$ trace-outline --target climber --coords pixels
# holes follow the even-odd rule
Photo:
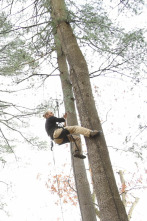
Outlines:
[[[98,135],[100,135],[101,132],[96,130],[90,130],[90,129],[79,126],[66,126],[66,123],[67,113],[61,118],[59,118],[55,117],[53,112],[49,111],[48,111],[42,116],[45,118],[46,118],[45,128],[48,135],[54,142],[60,145],[66,143],[73,142],[75,143],[73,156],[82,159],[87,158],[82,154],[81,145],[81,140],[79,136],[77,135],[72,135],[75,134],[80,134],[90,138],[92,138]],[[61,126],[56,123],[63,123],[64,121],[64,126]]]

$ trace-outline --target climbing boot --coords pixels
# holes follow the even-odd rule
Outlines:
[[[91,138],[97,136],[98,136],[103,132],[101,131],[94,130],[90,132],[90,136]]]
[[[82,154],[77,150],[78,151],[74,151],[76,152],[72,155],[77,158],[84,159],[87,157]]]

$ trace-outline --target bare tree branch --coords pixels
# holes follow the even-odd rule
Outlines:
[[[14,155],[17,162],[17,158],[15,153],[9,143],[8,140],[4,134],[1,128],[0,127],[0,131],[6,143]]]
[[[122,197],[122,201],[125,207],[126,207],[126,193],[125,189],[126,191],[126,186],[124,177],[123,172],[122,170],[119,170],[118,175],[119,173],[121,183],[122,185],[122,195],[121,193]]]
[[[111,107],[106,114],[106,120],[103,122],[101,123],[103,124],[107,121],[108,115],[111,110]]]
[[[139,201],[139,199],[140,198],[136,197],[134,202],[132,204],[130,209],[128,213],[128,220],[131,220],[133,211],[135,207]]]

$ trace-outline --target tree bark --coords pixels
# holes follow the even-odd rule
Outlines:
[[[56,19],[55,23],[57,28],[57,32],[60,39],[63,50],[66,55],[71,72],[70,74],[74,93],[79,114],[82,126],[87,127],[91,129],[95,129],[102,130],[101,124],[98,116],[93,97],[90,82],[88,68],[86,62],[82,53],[77,43],[76,39],[74,35],[71,27],[67,19],[67,10],[65,9],[65,5],[64,0],[51,0],[52,11]],[[97,197],[102,221],[111,221],[109,220],[118,221],[129,221],[123,204],[120,198],[114,176],[110,160],[108,151],[105,140],[104,135],[93,139],[85,138],[88,150],[88,156],[90,164],[92,171],[95,192]]]
[[[87,177],[84,161],[80,159],[75,158],[71,155],[73,167],[75,181],[78,199],[82,218],[83,221],[96,221],[96,216],[91,194],[89,184]],[[60,73],[60,76],[62,87],[64,99],[65,110],[68,114],[67,117],[67,121],[68,125],[76,125],[78,124],[75,107],[73,94],[72,90],[72,86],[69,77],[68,68],[65,55],[64,54],[61,49],[60,45],[57,39],[57,36],[55,36],[56,47],[58,64]],[[71,149],[71,153],[72,155],[72,151]]]

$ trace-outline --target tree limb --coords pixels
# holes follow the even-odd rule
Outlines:
[[[139,199],[140,198],[136,197],[134,202],[132,204],[130,209],[128,213],[128,219],[130,220],[132,218],[132,214],[135,207],[139,201]]]
[[[121,183],[122,185],[122,195],[121,193],[122,197],[122,201],[125,207],[126,207],[126,187],[125,180],[123,175],[123,171],[121,170],[119,170],[118,175],[119,173]]]

